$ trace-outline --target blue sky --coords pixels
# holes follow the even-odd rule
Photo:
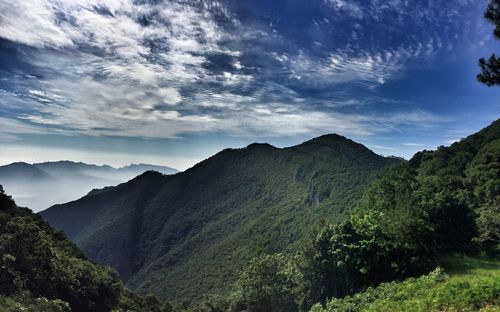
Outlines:
[[[172,1],[150,0],[32,0],[3,0],[0,4],[0,164],[21,160],[30,162],[65,159],[122,165],[132,162],[152,162],[184,169],[226,147],[241,147],[253,142],[268,142],[277,146],[289,146],[322,134],[339,133],[364,144],[379,154],[410,157],[417,151],[451,143],[486,126],[500,116],[500,89],[487,87],[476,82],[477,58],[499,52],[499,42],[493,39],[491,26],[481,17],[488,2],[468,0],[312,0],[236,1],[180,0]]]

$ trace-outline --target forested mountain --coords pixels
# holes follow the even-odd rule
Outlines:
[[[425,273],[439,265],[443,257],[456,253],[479,254],[498,258],[500,250],[500,120],[496,120],[490,126],[448,147],[440,147],[436,150],[419,152],[411,160],[393,167],[377,178],[363,196],[354,214],[347,220],[341,223],[325,226],[303,252],[300,264],[305,291],[302,295],[308,307],[315,302],[323,302],[329,298],[350,295],[378,283],[400,279]],[[496,284],[500,277],[496,275]]]
[[[290,311],[330,312],[341,311],[498,311],[500,307],[500,183],[500,119],[481,131],[447,147],[441,147],[436,150],[417,153],[411,160],[391,167],[377,178],[363,196],[355,211],[344,221],[324,225],[292,256],[281,253],[256,256],[239,274],[237,282],[227,294],[210,298],[189,310],[198,312],[219,311],[285,312]],[[481,258],[456,257],[459,253]],[[442,266],[452,275],[443,274]]]
[[[70,161],[57,161],[31,164],[20,162],[0,166],[0,182],[6,190],[20,205],[29,207],[35,211],[44,209],[58,203],[63,203],[80,198],[93,189],[116,185],[125,182],[146,171],[153,170],[167,174],[173,174],[178,171],[168,167],[143,164],[134,164],[116,169],[107,165],[100,166]]]
[[[128,291],[118,277],[117,273],[112,269],[101,266],[89,260],[77,246],[66,238],[63,232],[55,232],[43,219],[26,208],[19,208],[11,198],[5,194],[0,184],[0,311],[11,312],[23,311],[38,312],[52,312],[75,311],[79,312],[138,311],[161,311],[161,304],[153,297],[141,298]]]
[[[267,253],[296,251],[299,240],[323,220],[334,222],[346,219],[374,178],[388,167],[402,161],[398,159],[381,157],[363,146],[338,135],[326,135],[293,147],[280,149],[267,144],[252,144],[242,149],[227,149],[184,172],[171,176],[148,172],[116,187],[95,191],[77,201],[52,207],[40,215],[56,228],[62,230],[93,259],[116,268],[125,282],[133,289],[143,292],[151,291],[163,298],[179,301],[195,302],[208,293],[221,293],[230,289],[239,270],[256,255]]]

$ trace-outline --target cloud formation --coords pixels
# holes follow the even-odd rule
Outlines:
[[[440,7],[445,1],[417,1],[411,10],[408,1],[393,0],[385,1],[371,0],[364,7],[358,1],[318,0],[311,12],[305,4],[294,9],[303,11],[304,21],[286,23],[287,15],[267,17],[258,10],[260,3],[252,9],[223,1],[201,0],[140,1],[124,0],[86,0],[77,2],[70,0],[5,0],[0,5],[0,35],[14,56],[11,67],[0,68],[0,74],[6,79],[0,85],[6,96],[0,102],[4,122],[24,124],[26,128],[15,126],[22,133],[28,129],[73,134],[170,138],[197,132],[225,133],[236,136],[255,135],[279,136],[328,132],[362,135],[389,132],[404,126],[425,127],[440,123],[448,119],[421,109],[400,107],[388,111],[367,103],[377,102],[375,89],[405,74],[410,63],[433,57],[447,45],[454,44],[453,36],[462,36],[453,19],[471,3],[463,0],[444,16]],[[446,22],[450,31],[436,33],[433,29]],[[422,30],[408,36],[407,29],[420,26]],[[276,9],[287,5],[287,1],[276,1]],[[362,111],[356,108],[361,105],[368,107]],[[301,27],[302,31],[289,33]]]

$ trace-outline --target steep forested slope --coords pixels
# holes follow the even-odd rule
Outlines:
[[[345,222],[327,226],[321,230],[303,255],[301,266],[306,292],[302,294],[307,304],[324,301],[328,298],[345,296],[382,282],[395,280],[424,273],[435,267],[445,255],[456,253],[481,254],[498,258],[500,250],[500,119],[481,131],[447,147],[441,147],[434,151],[424,151],[416,154],[410,161],[394,166],[378,177],[363,196],[355,213]]]
[[[400,160],[378,156],[363,146],[341,136],[327,135],[290,148],[281,149],[265,144],[253,144],[243,149],[225,150],[182,173],[172,176],[149,172],[119,186],[94,192],[77,201],[52,207],[41,215],[56,228],[64,230],[91,258],[116,268],[129,286],[142,292],[152,291],[163,297],[176,300],[200,299],[206,293],[220,292],[229,289],[237,271],[256,254],[294,250],[298,240],[322,219],[333,221],[343,219],[354,207],[365,189],[380,171]]]
[[[441,147],[436,150],[417,153],[410,161],[393,166],[377,177],[363,196],[355,211],[344,221],[323,226],[292,256],[279,253],[262,255],[255,258],[242,270],[230,292],[221,296],[212,297],[190,310],[198,312],[219,311],[280,312],[297,311],[338,311],[499,311],[500,276],[499,272],[500,226],[500,119],[482,130],[448,147]],[[451,267],[451,277],[447,277],[440,269],[428,274],[438,266]],[[456,273],[456,268],[473,267],[465,273]],[[466,254],[477,258],[457,258],[455,254]],[[454,264],[449,266],[450,258]]]
[[[11,197],[6,195],[0,184],[0,311],[86,311],[104,312],[113,310],[148,311],[160,311],[160,303],[153,298],[143,299],[133,294],[126,289],[115,271],[110,268],[103,267],[90,261],[76,245],[67,239],[63,233],[54,231],[41,217],[33,213],[28,208],[18,208]]]

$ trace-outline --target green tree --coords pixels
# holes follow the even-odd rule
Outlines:
[[[0,295],[11,296],[17,296],[28,294],[37,298],[46,298],[53,303],[58,300],[69,304],[72,311],[111,311],[117,306],[124,286],[120,281],[116,272],[109,268],[104,268],[87,260],[74,244],[68,241],[63,234],[56,232],[37,215],[32,213],[29,209],[18,208],[13,200],[0,189]]]
[[[301,255],[298,266],[302,280],[300,290],[302,309],[308,309],[313,303],[318,302],[324,303],[328,298],[340,298],[357,292],[369,286],[373,286],[385,281],[389,281],[407,276],[415,276],[425,271],[433,266],[429,252],[431,251],[426,245],[428,233],[422,225],[420,220],[410,217],[403,220],[402,215],[398,215],[398,221],[394,222],[397,218],[375,210],[368,210],[361,214],[352,216],[349,220],[340,224],[328,226],[321,230],[310,247],[306,248]]]
[[[494,54],[488,59],[482,58],[478,61],[481,69],[481,73],[477,77],[480,82],[484,83],[489,86],[500,85],[500,58]],[[498,39],[500,39],[500,0],[491,0],[491,2],[488,6],[483,16],[489,21],[494,24],[494,36]]]
[[[240,274],[236,286],[236,305],[235,309],[238,311],[259,312],[283,312],[296,311],[298,308],[295,299],[294,291],[296,287],[295,279],[296,275],[294,267],[290,262],[287,257],[282,254],[275,254],[259,256],[253,259]]]

